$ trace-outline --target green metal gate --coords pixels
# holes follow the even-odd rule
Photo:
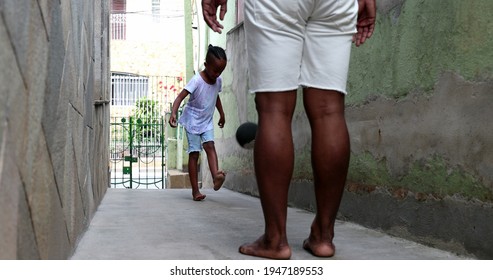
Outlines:
[[[165,126],[163,117],[152,118],[148,117],[139,118],[140,117],[113,117],[111,123],[111,141],[110,145],[111,159],[111,186],[115,188],[123,188],[134,189],[143,188],[164,189],[166,180],[165,140],[164,130]]]

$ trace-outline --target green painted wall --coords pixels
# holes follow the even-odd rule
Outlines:
[[[379,14],[376,33],[366,46],[353,49],[349,83],[348,107],[365,109],[383,99],[396,101],[389,106],[400,106],[402,100],[414,100],[416,109],[408,113],[425,114],[430,118],[414,117],[430,125],[426,128],[421,124],[408,123],[409,130],[416,128],[439,134],[444,137],[467,138],[438,152],[410,160],[405,168],[401,168],[400,172],[389,172],[389,162],[386,157],[381,157],[374,147],[353,154],[350,171],[349,180],[393,188],[405,188],[411,191],[447,195],[459,195],[468,199],[493,200],[492,176],[486,172],[477,172],[481,167],[474,164],[477,158],[454,159],[450,154],[455,153],[457,149],[470,149],[471,135],[464,134],[471,130],[483,135],[482,150],[490,157],[492,152],[486,151],[492,142],[487,137],[491,132],[473,123],[492,117],[492,112],[480,104],[491,100],[491,81],[493,77],[493,23],[489,11],[493,11],[493,1],[484,0],[470,1],[402,1],[392,8]],[[448,108],[433,107],[422,113],[422,109],[441,94],[448,95],[456,100],[464,98],[458,106],[452,105]],[[458,82],[455,89],[448,89],[444,94],[439,82],[445,73],[453,73],[465,81]],[[455,122],[447,122],[446,118],[452,110],[462,111],[458,121],[462,123],[470,117],[470,125],[462,125]],[[404,117],[396,117],[397,111],[390,114],[381,114],[377,116],[384,119],[390,115],[396,121],[405,122]],[[484,159],[484,153],[479,161],[491,167],[491,161]],[[410,151],[400,156],[412,157],[414,153]],[[446,128],[436,121],[443,117],[442,124],[450,124]],[[466,106],[478,98],[476,106]],[[434,109],[438,109],[436,115],[429,112]],[[451,94],[452,90],[461,91],[455,95]],[[405,134],[409,137],[418,137],[416,132],[415,135]],[[429,137],[430,143],[438,139]],[[450,111],[442,114],[441,109]],[[419,145],[415,149],[422,149]],[[478,117],[478,109],[481,113]]]
[[[375,95],[393,98],[402,98],[416,91],[430,94],[440,74],[446,71],[456,72],[467,80],[477,81],[489,80],[493,79],[493,21],[490,16],[493,9],[493,1],[487,0],[476,0],[470,1],[456,0],[408,1],[389,10],[378,14],[377,26],[373,38],[365,45],[353,51],[349,82],[348,86],[350,93],[347,100],[348,104],[361,104],[372,99]]]

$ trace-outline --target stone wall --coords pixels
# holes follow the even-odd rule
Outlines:
[[[346,113],[351,139],[351,160],[347,186],[338,218],[348,220],[395,235],[454,252],[480,258],[493,258],[493,187],[493,129],[489,122],[493,117],[493,47],[493,23],[487,11],[493,10],[493,2],[489,0],[465,1],[379,0],[378,5],[378,21],[375,35],[360,48],[353,47],[348,85],[347,108]],[[221,96],[227,120],[225,128],[216,132],[216,144],[220,165],[228,173],[224,187],[258,196],[252,161],[253,150],[241,149],[235,142],[234,133],[240,123],[257,120],[253,96],[247,93],[247,75],[244,30],[241,25],[228,32],[227,44],[228,66],[223,74],[225,91]],[[290,192],[290,205],[311,210],[315,209],[310,158],[310,129],[299,94],[293,125],[296,154],[295,169]],[[211,186],[210,175],[204,171],[203,186]]]
[[[70,257],[82,234],[86,229],[109,185],[108,167],[109,117],[109,48],[108,43],[109,3],[105,0],[84,1],[0,0],[0,121],[0,259],[65,259]]]

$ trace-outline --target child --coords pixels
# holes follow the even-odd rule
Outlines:
[[[187,134],[189,159],[188,162],[189,174],[192,187],[192,196],[194,201],[202,201],[206,196],[200,192],[198,185],[198,164],[199,154],[203,147],[207,155],[210,171],[213,179],[214,189],[216,191],[220,189],[225,179],[225,172],[218,169],[218,162],[214,142],[213,114],[216,107],[220,115],[218,124],[220,128],[224,128],[225,118],[219,94],[222,89],[222,79],[220,76],[227,64],[227,58],[224,49],[216,46],[209,45],[204,65],[205,69],[200,72],[193,77],[177,97],[173,103],[171,115],[168,123],[173,127],[177,127],[177,111],[182,101],[190,94],[189,100],[185,106],[182,114],[178,122],[185,128]]]

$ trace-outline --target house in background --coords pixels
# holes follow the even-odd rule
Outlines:
[[[111,0],[111,40],[110,44],[112,81],[112,116],[129,115],[128,106],[133,106],[138,99],[145,97],[154,100],[158,100],[164,112],[169,109],[169,103],[172,102],[183,86],[183,80],[185,69],[185,48],[183,2],[178,0]]]
[[[186,48],[184,30],[184,6],[182,0],[112,0],[110,20],[111,39],[110,43],[111,73],[111,139],[110,146],[112,178],[110,183],[114,187],[137,188],[166,188],[166,182],[169,175],[169,169],[179,167],[183,156],[181,153],[183,137],[177,137],[175,129],[170,129],[166,122],[166,117],[176,96],[184,86]]]

